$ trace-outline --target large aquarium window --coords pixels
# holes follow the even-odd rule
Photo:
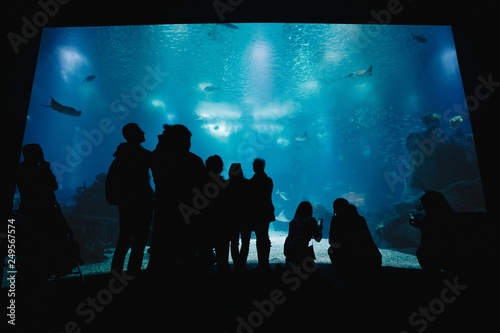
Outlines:
[[[342,197],[354,204],[365,218],[378,247],[410,258],[420,241],[420,232],[408,226],[406,212],[416,207],[418,198],[428,189],[441,191],[456,211],[479,211],[485,208],[472,131],[451,27],[335,24],[236,23],[232,24],[192,24],[51,28],[43,29],[24,136],[24,144],[37,143],[41,145],[59,185],[56,195],[80,245],[86,263],[109,262],[118,235],[117,208],[107,204],[104,195],[104,179],[118,145],[124,141],[120,130],[126,123],[135,122],[145,131],[144,147],[153,151],[165,124],[184,124],[192,133],[192,152],[204,159],[215,154],[222,156],[225,179],[231,163],[240,162],[246,179],[253,175],[252,162],[257,156],[266,160],[266,172],[274,181],[273,199],[276,221],[271,224],[272,252],[270,261],[283,262],[283,242],[298,204],[305,199],[313,204],[315,217],[325,219],[324,240],[317,247],[318,260],[328,261],[326,254],[328,229],[334,199]],[[384,260],[390,260],[388,252],[383,252]]]

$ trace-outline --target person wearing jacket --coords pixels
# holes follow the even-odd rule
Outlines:
[[[113,177],[111,182],[107,178],[107,192],[112,191],[118,205],[120,229],[118,240],[112,261],[111,268],[119,273],[123,272],[124,260],[129,248],[132,248],[127,268],[127,273],[133,276],[137,275],[141,268],[146,243],[151,225],[153,206],[154,193],[150,184],[149,170],[152,162],[152,153],[140,145],[145,141],[144,133],[136,123],[129,123],[123,127],[122,133],[127,143],[121,143],[114,154],[115,159],[112,164],[108,175]]]
[[[269,258],[271,243],[269,236],[269,223],[275,220],[274,209],[272,201],[273,181],[264,171],[265,165],[264,159],[256,158],[253,163],[254,176],[250,180],[250,189],[252,206],[253,218],[255,225],[255,229],[258,257],[258,263],[257,270],[265,273],[269,271]]]

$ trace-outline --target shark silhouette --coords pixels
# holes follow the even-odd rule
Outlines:
[[[413,40],[415,40],[419,43],[426,43],[427,41],[427,39],[425,37],[417,35],[414,35],[412,32],[411,34],[413,38]]]
[[[362,70],[351,73],[348,75],[340,78],[334,79],[329,82],[331,82],[351,77],[352,78],[359,78],[372,76],[372,66],[370,66],[370,68],[366,70]]]
[[[56,101],[51,97],[51,105],[40,105],[44,107],[49,107],[58,112],[71,116],[78,117],[81,115],[81,111],[77,111],[77,110],[71,107],[65,106],[61,104]]]

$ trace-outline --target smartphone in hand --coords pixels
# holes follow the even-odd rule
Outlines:
[[[416,210],[412,210],[412,211],[407,212],[409,219],[409,224],[413,226],[419,228],[418,224],[419,224],[416,218],[415,213],[416,215]]]

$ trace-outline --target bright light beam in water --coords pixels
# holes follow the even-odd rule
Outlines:
[[[58,48],[58,56],[61,68],[61,74],[64,80],[67,82],[69,81],[69,74],[75,74],[79,70],[82,65],[86,65],[88,63],[87,59],[78,52],[75,48],[71,47],[65,47],[67,46]]]

